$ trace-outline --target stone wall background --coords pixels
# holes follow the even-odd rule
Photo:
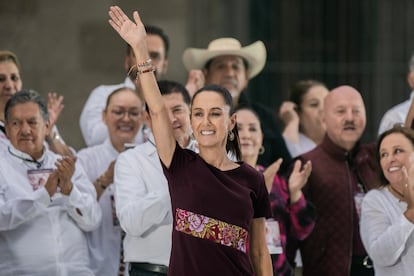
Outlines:
[[[220,36],[235,36],[245,45],[259,39],[264,41],[268,50],[268,61],[262,74],[251,81],[249,93],[253,99],[277,110],[282,100],[286,99],[289,85],[300,78],[314,77],[326,82],[330,88],[343,84],[353,84],[363,95],[368,110],[367,140],[374,140],[381,115],[391,106],[408,98],[410,91],[406,82],[407,64],[409,56],[414,49],[414,2],[410,0],[393,1],[385,0],[314,1],[302,0],[150,0],[132,1],[82,0],[63,1],[41,0],[0,0],[0,49],[9,49],[17,54],[21,62],[24,87],[35,89],[45,96],[50,90],[65,95],[65,108],[57,125],[67,143],[78,149],[85,147],[79,128],[79,116],[83,105],[92,89],[98,85],[119,83],[124,80],[123,64],[125,45],[109,25],[107,12],[110,5],[120,5],[130,16],[133,10],[138,9],[144,22],[162,27],[170,37],[171,45],[167,78],[185,83],[187,74],[181,61],[181,55],[186,47],[206,47],[209,41]]]

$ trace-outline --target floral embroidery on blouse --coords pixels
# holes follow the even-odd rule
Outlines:
[[[227,246],[232,247],[246,253],[246,247],[248,235],[248,231],[239,226],[230,224],[225,222],[178,208],[176,210],[176,230],[195,237],[205,239]]]

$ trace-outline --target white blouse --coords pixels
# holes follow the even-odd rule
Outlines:
[[[121,229],[115,217],[115,206],[113,188],[112,184],[105,189],[99,199],[99,205],[102,211],[102,222],[98,228],[91,232],[87,233],[87,239],[90,255],[92,268],[95,275],[106,276],[110,276],[117,275],[120,263],[121,237]],[[108,137],[102,144],[80,150],[77,155],[78,160],[83,167],[89,179],[92,183],[105,172],[112,161],[116,159],[119,154],[117,150],[112,145]]]
[[[372,190],[365,195],[362,205],[360,229],[362,241],[366,249],[374,264],[375,275],[380,276],[398,275],[399,276],[411,276],[414,272],[414,224],[409,221],[403,214],[407,207],[406,202],[401,202],[394,196],[390,192],[387,188],[376,190]]]

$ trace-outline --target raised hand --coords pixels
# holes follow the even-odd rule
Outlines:
[[[310,160],[308,161],[304,164],[302,169],[301,170],[302,163],[300,160],[296,160],[294,164],[294,167],[292,172],[289,178],[288,185],[289,187],[291,204],[295,203],[300,199],[302,195],[302,191],[301,190],[305,185],[310,174],[312,169],[312,165]]]
[[[270,193],[274,180],[274,178],[278,171],[283,160],[284,159],[280,158],[279,159],[266,168],[266,169],[263,173],[265,180],[265,182],[268,193]]]
[[[49,94],[48,92],[48,108],[50,129],[55,125],[60,115],[64,108],[63,102],[64,98],[63,96],[58,94],[54,92],[50,92]]]
[[[203,72],[200,70],[194,69],[189,71],[188,79],[185,87],[189,92],[191,97],[194,95],[197,90],[204,86],[205,82],[205,80]]]
[[[414,213],[414,153],[410,155],[409,160],[407,167],[403,167],[402,169],[403,175],[401,183],[403,191],[404,198],[407,204],[407,210],[409,209],[413,211]]]
[[[148,56],[148,52],[146,44],[146,33],[145,28],[143,24],[137,11],[134,11],[133,16],[134,22],[132,22],[119,6],[111,6],[109,12],[110,20],[109,18],[109,23],[118,34],[134,49],[134,53],[137,54],[136,50],[146,56],[140,56],[136,57],[137,61],[141,61],[146,60]]]
[[[280,107],[279,112],[279,117],[281,118],[285,125],[287,125],[290,123],[295,122],[299,122],[299,118],[298,114],[296,110],[297,108],[296,104],[290,101],[284,101]]]

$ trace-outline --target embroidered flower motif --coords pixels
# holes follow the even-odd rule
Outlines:
[[[234,242],[237,237],[237,233],[235,228],[227,226],[222,229],[223,235],[222,244],[226,245],[230,245]]]
[[[189,229],[198,233],[202,232],[203,231],[206,224],[208,223],[209,219],[210,218],[201,215],[193,214],[188,217],[188,221],[190,222]]]
[[[248,235],[248,231],[236,225],[229,224],[223,221],[218,220],[188,211],[177,208],[175,217],[176,219],[176,230],[192,236],[208,240],[237,249],[245,253]]]

